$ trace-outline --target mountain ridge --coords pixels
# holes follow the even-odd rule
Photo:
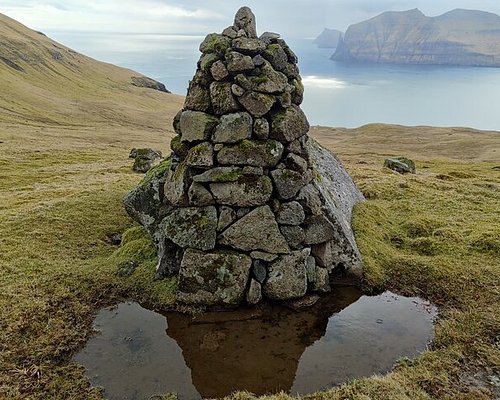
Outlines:
[[[458,65],[500,67],[500,16],[492,13],[477,10],[455,9],[435,17],[426,16],[418,9],[403,11],[388,11],[362,22],[350,26],[340,41],[332,60],[341,61],[379,63]]]

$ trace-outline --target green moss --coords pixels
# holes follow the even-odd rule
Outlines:
[[[149,184],[153,178],[158,179],[160,179],[164,177],[167,173],[169,169],[171,164],[171,160],[170,155],[169,157],[163,160],[158,164],[149,170],[144,177],[140,184],[141,186]]]
[[[213,33],[206,36],[205,40],[201,43],[200,48],[201,53],[215,53],[219,55],[223,55],[230,47],[231,43],[230,39],[222,35]]]
[[[214,182],[224,183],[225,182],[233,182],[238,180],[242,175],[242,172],[239,168],[238,170],[234,170],[229,172],[222,173],[218,175],[214,178]]]

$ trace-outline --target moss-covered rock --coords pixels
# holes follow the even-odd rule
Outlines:
[[[237,144],[232,146],[224,146],[217,155],[217,161],[222,165],[247,165],[266,168],[271,168],[277,165],[281,158],[285,147],[280,142],[273,140],[256,141],[254,140],[244,140]]]
[[[199,48],[200,52],[205,53],[214,53],[218,55],[223,55],[231,46],[231,40],[227,37],[220,34],[212,33],[207,35],[203,42],[201,43]]]
[[[237,181],[224,183],[214,183],[210,184],[210,191],[214,196],[217,204],[241,207],[251,207],[263,205],[270,199],[273,188],[270,178],[266,176],[245,175],[240,177]]]

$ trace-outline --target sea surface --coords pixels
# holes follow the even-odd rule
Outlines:
[[[306,90],[303,107],[312,125],[355,127],[374,122],[410,125],[461,126],[500,131],[500,68],[384,65],[353,65],[329,61],[334,49],[318,49],[311,39],[285,39],[299,57],[299,64]],[[174,93],[185,95],[189,79],[193,76],[199,56],[198,47],[204,36],[183,36],[177,35],[105,33],[57,32],[46,32],[56,40],[82,53],[97,59],[135,70],[162,82]]]

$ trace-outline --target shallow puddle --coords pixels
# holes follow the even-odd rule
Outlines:
[[[145,309],[136,303],[122,303],[115,308],[101,310],[95,321],[95,328],[101,332],[90,339],[85,348],[74,357],[74,361],[85,366],[92,383],[105,389],[105,396],[110,399],[147,399],[152,395],[170,392],[177,393],[180,399],[197,399],[201,397],[221,397],[238,390],[246,390],[259,395],[283,390],[292,394],[304,394],[331,387],[351,379],[389,371],[398,358],[414,356],[425,349],[432,336],[432,322],[436,315],[436,308],[420,298],[406,298],[387,292],[378,296],[364,296],[358,289],[337,287],[334,293],[324,297],[312,308],[302,311],[295,311],[282,306],[270,305],[233,312],[209,313],[195,317],[174,313],[159,314]]]

